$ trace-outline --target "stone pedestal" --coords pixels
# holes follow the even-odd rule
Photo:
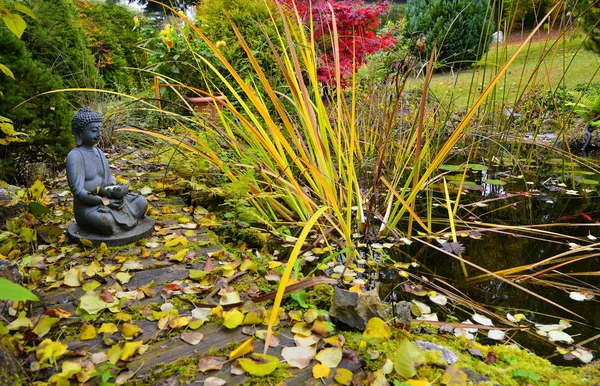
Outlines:
[[[95,246],[99,246],[103,242],[108,246],[119,246],[131,243],[150,236],[154,229],[155,220],[145,216],[142,220],[138,221],[138,225],[134,228],[130,230],[122,232],[118,234],[110,236],[106,236],[98,234],[90,233],[85,230],[80,228],[76,222],[71,223],[68,228],[68,235],[71,240],[78,243],[82,238],[91,241]]]

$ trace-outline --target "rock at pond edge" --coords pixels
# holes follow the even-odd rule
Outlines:
[[[360,330],[364,330],[367,324],[368,320],[374,317],[378,317],[384,320],[388,320],[388,312],[375,291],[369,291],[364,293],[352,292],[335,287],[333,299],[329,313],[331,317],[353,328]]]

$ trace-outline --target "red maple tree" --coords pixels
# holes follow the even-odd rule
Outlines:
[[[319,52],[317,74],[319,81],[328,84],[335,84],[335,71],[334,50],[331,38],[333,30],[332,8],[335,17],[338,39],[340,69],[343,86],[347,84],[347,80],[366,60],[366,55],[380,50],[391,49],[395,44],[395,39],[389,34],[378,35],[377,31],[380,21],[379,16],[388,11],[389,1],[368,5],[362,0],[304,0],[279,0],[293,9],[294,2],[300,16],[304,21],[309,22],[312,14],[314,29],[314,38],[318,45]]]

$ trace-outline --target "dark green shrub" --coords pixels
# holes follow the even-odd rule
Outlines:
[[[593,2],[589,2],[582,1],[580,8],[583,13],[580,18],[580,26],[587,35],[587,38],[585,42],[585,48],[597,53],[600,53],[600,2],[596,1],[593,6],[589,4]]]
[[[77,13],[71,0],[50,0],[37,3],[34,11],[37,16],[36,20],[31,20],[22,38],[34,59],[48,66],[54,75],[61,78],[66,87],[102,87],[102,82],[98,75],[94,59],[87,47],[87,38],[82,28],[77,22]]]
[[[12,143],[7,146],[0,147],[0,179],[15,182],[26,182],[16,180],[16,175],[27,175],[26,164],[42,160],[46,162],[62,162],[68,150],[72,145],[70,130],[70,118],[72,110],[60,94],[52,94],[34,99],[14,109],[15,106],[29,98],[44,92],[64,87],[60,78],[52,75],[52,69],[43,63],[34,59],[26,47],[24,42],[17,38],[5,28],[0,28],[0,61],[9,67],[15,76],[14,80],[0,72],[0,114],[12,120],[16,131],[28,133],[25,143]]]
[[[96,65],[106,85],[106,88],[128,92],[141,84],[143,78],[142,73],[132,70],[125,69],[125,67],[136,68],[145,68],[146,60],[141,49],[137,48],[137,43],[141,40],[140,29],[135,23],[134,18],[141,19],[127,7],[119,4],[76,0],[74,4],[78,13],[78,22],[83,28],[88,39],[87,46],[94,56]]]
[[[437,66],[447,66],[458,67],[469,64],[479,59],[483,53],[487,51],[493,30],[491,9],[487,0],[410,0],[406,10],[406,36],[416,41],[421,36],[425,37],[425,45],[426,49],[423,55],[423,60],[428,60],[435,40],[438,39],[437,50]]]

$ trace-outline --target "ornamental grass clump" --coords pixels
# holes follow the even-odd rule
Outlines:
[[[190,34],[182,36],[196,60],[210,70],[197,75],[223,83],[223,92],[232,95],[227,102],[215,100],[223,109],[218,123],[164,112],[173,121],[171,134],[151,133],[201,157],[222,171],[232,183],[244,183],[248,190],[247,200],[253,205],[258,215],[275,226],[302,227],[320,208],[327,207],[317,223],[317,228],[342,247],[352,247],[357,239],[390,236],[401,237],[415,225],[421,232],[432,233],[430,220],[427,225],[418,215],[415,204],[421,193],[430,183],[438,166],[442,164],[469,125],[470,120],[514,59],[510,59],[499,71],[448,138],[442,136],[442,131],[428,130],[433,124],[426,105],[427,86],[423,93],[417,119],[397,130],[402,90],[408,68],[398,72],[391,102],[379,112],[380,117],[374,127],[358,119],[355,73],[348,78],[342,69],[340,39],[334,9],[330,6],[331,30],[329,34],[334,81],[327,99],[321,93],[319,53],[314,22],[304,25],[303,20],[315,21],[315,14],[304,18],[297,9],[275,2],[277,13],[272,15],[271,20],[282,20],[283,29],[277,29],[277,40],[264,37],[286,82],[287,93],[281,93],[273,87],[245,38],[233,21],[229,20],[254,72],[256,81],[250,81],[226,58],[213,40],[184,15],[179,15]],[[183,88],[208,95],[213,93],[190,87],[155,73],[157,82],[175,90]],[[207,55],[193,50],[192,39],[201,39],[211,52]],[[432,74],[433,60],[430,56],[428,75]]]

